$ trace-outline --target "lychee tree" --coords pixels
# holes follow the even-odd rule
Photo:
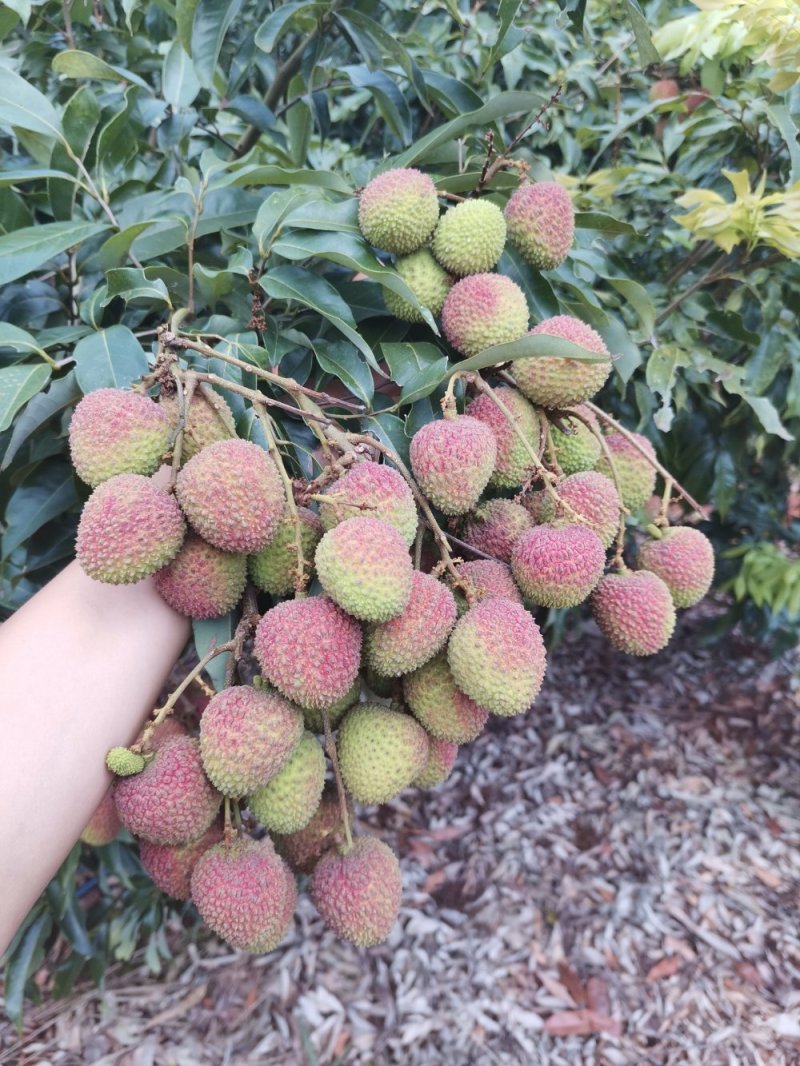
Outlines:
[[[370,830],[369,806],[442,781],[491,716],[524,714],[546,682],[545,632],[591,614],[612,645],[627,654],[654,655],[672,636],[676,610],[696,603],[711,586],[715,555],[697,523],[706,512],[659,458],[670,450],[643,414],[654,410],[653,390],[635,376],[656,318],[653,301],[639,281],[620,275],[613,242],[636,240],[636,226],[600,209],[576,186],[589,180],[578,151],[555,156],[554,131],[570,129],[564,77],[550,66],[514,79],[509,57],[531,54],[518,4],[487,5],[479,16],[444,4],[411,14],[400,5],[254,4],[238,19],[240,4],[199,3],[174,9],[129,2],[99,15],[87,7],[0,8],[14,61],[0,70],[0,125],[18,156],[0,172],[2,301],[9,312],[0,328],[5,524],[0,597],[12,611],[73,554],[94,579],[123,584],[152,574],[164,600],[194,621],[188,666],[133,746],[108,753],[116,783],[83,835],[96,854],[76,848],[9,952],[7,1003],[17,1014],[28,979],[56,927],[76,949],[58,976],[64,990],[87,965],[97,976],[106,957],[128,958],[141,937],[154,970],[167,950],[162,928],[171,900],[192,900],[205,924],[234,946],[259,952],[277,948],[293,918],[299,880],[332,931],[362,947],[387,938],[401,903],[399,860]],[[100,883],[102,902],[84,914],[72,884],[80,863],[80,883]],[[201,716],[185,708],[187,694],[202,690],[209,701]],[[652,61],[640,20],[633,18],[644,65]],[[50,18],[61,36],[41,39]],[[250,902],[233,908],[234,885]]]

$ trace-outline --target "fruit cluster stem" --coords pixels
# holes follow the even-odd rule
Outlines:
[[[263,403],[255,408],[258,417],[267,439],[270,453],[273,457],[283,483],[288,507],[293,525],[296,556],[296,564],[294,570],[294,581],[295,597],[300,598],[305,597],[305,589],[308,577],[302,543],[301,524],[293,490],[293,485],[276,442],[272,423]]]
[[[193,395],[197,385],[197,377],[190,371],[183,372],[176,364],[170,368],[175,381],[178,413],[178,419],[177,428],[172,446],[172,458],[169,490],[174,491],[175,486],[182,459],[183,441]]]
[[[346,795],[339,766],[337,749],[332,733],[328,708],[322,708],[321,713],[323,721],[326,749],[327,753],[332,765],[343,826],[345,834],[347,850],[351,849],[353,845]]]
[[[665,481],[660,510],[654,525],[660,528],[666,528],[669,524],[668,511],[671,500],[673,484],[673,479],[669,476]]]

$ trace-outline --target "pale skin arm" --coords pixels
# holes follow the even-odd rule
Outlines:
[[[112,746],[130,744],[138,735],[189,635],[189,622],[166,605],[149,579],[131,586],[113,586],[92,581],[74,561],[0,628],[0,954],[4,951],[26,914],[78,838],[108,788],[112,777],[105,768],[105,754]]]

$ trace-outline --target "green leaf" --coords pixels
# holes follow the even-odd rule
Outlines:
[[[607,357],[583,348],[564,339],[541,334],[525,336],[516,341],[491,347],[472,357],[454,364],[450,367],[450,374],[462,370],[467,371],[478,370],[523,358],[536,357],[551,357],[575,359],[582,362],[596,363],[604,361]]]
[[[403,386],[399,400],[400,405],[411,404],[435,391],[436,389],[448,375],[449,363],[447,357],[441,356],[435,362],[421,370],[407,381]]]
[[[63,133],[59,116],[48,99],[23,78],[8,68],[0,67],[0,124],[26,130],[63,141]]]
[[[502,47],[505,39],[516,18],[521,4],[521,0],[500,0],[498,7],[498,14],[497,21],[498,25],[496,39],[481,67],[481,75],[485,76],[488,70],[492,67],[502,53]]]
[[[22,353],[29,353],[34,352],[48,360],[47,353],[38,345],[32,335],[26,331],[7,322],[0,322],[0,349],[10,349]]]
[[[147,357],[140,343],[128,327],[121,325],[115,325],[80,340],[74,349],[75,370],[77,380],[84,394],[103,387],[124,388],[143,376],[149,369]]]
[[[270,271],[260,280],[260,284],[269,297],[296,302],[323,316],[362,352],[372,368],[379,371],[378,365],[371,348],[358,332],[349,307],[331,284],[323,278],[299,267],[281,266]]]
[[[211,88],[219,56],[224,39],[231,24],[240,11],[242,0],[200,0],[194,14],[192,30],[191,53],[198,79],[203,87]]]
[[[32,7],[31,0],[3,0],[3,6],[17,14],[23,25],[27,25],[31,15]]]
[[[199,93],[201,86],[193,63],[179,41],[174,41],[165,56],[162,74],[162,94],[165,100],[177,111],[188,108]]]
[[[300,12],[305,12],[310,15],[323,15],[328,9],[329,5],[311,0],[294,0],[294,2],[284,3],[278,6],[261,24],[255,34],[255,43],[257,48],[266,53],[271,53],[279,39],[289,28],[295,16]]]
[[[652,299],[646,289],[641,284],[628,278],[614,277],[605,278],[625,299],[634,309],[639,317],[643,331],[649,337],[654,332],[655,316],[655,310]]]
[[[154,219],[130,225],[107,239],[91,257],[91,263],[97,262],[97,266],[104,272],[120,265],[126,261],[131,247],[136,237],[154,224]]]
[[[33,168],[28,170],[8,171],[0,172],[0,187],[12,186],[38,180],[54,178],[75,182],[77,180],[75,176],[67,172],[55,169]]]
[[[287,219],[287,224],[294,228],[319,230],[350,234],[360,237],[361,233],[358,221],[358,203],[355,197],[333,202],[326,200],[309,198],[308,193],[298,190],[303,199],[301,206],[294,208]]]
[[[307,199],[307,194],[301,190],[290,187],[276,190],[267,197],[260,206],[253,225],[253,233],[257,243],[259,254],[265,256],[269,247],[271,239],[283,220],[297,207],[303,204]]]
[[[353,345],[341,340],[331,341],[318,339],[312,343],[318,362],[323,371],[332,375],[342,382],[351,393],[360,399],[369,407],[374,393],[374,386],[372,373]]]
[[[593,230],[610,237],[620,235],[637,235],[639,231],[630,223],[616,218],[603,212],[595,211],[584,211],[575,213],[575,228]]]
[[[350,80],[355,89],[366,89],[371,95],[378,111],[391,131],[401,143],[408,143],[411,139],[411,112],[405,99],[393,80],[382,70],[371,71],[365,64],[343,66],[341,70]]]
[[[76,506],[79,502],[72,468],[65,462],[55,462],[50,464],[42,464],[35,473],[12,493],[7,506],[5,516],[5,531],[2,538],[2,558],[7,559],[16,548],[23,544],[49,521]]]
[[[192,57],[192,31],[195,12],[200,0],[176,0],[175,9],[177,36],[179,41],[188,55]]]
[[[499,266],[501,273],[509,277],[520,286],[535,317],[543,319],[559,314],[561,308],[557,297],[549,280],[542,274],[527,264],[516,248],[507,245],[503,252]]]
[[[41,961],[44,944],[52,929],[52,920],[48,912],[37,914],[26,930],[10,956],[5,976],[4,997],[5,1011],[15,1024],[21,1029],[25,990],[28,983],[33,977]]]
[[[646,382],[650,389],[661,397],[661,407],[655,414],[653,420],[658,429],[667,433],[671,427],[674,415],[672,404],[672,393],[675,382],[677,369],[691,365],[691,359],[688,353],[676,345],[660,345],[652,351],[646,366]]]
[[[381,353],[386,362],[390,372],[391,379],[399,385],[404,386],[422,373],[441,360],[442,356],[441,349],[436,345],[429,342],[386,342],[381,345]]]
[[[71,49],[57,53],[52,62],[52,68],[55,73],[71,78],[81,78],[116,81],[127,81],[148,89],[147,83],[139,76],[124,68],[110,65],[94,54],[78,50]]]
[[[32,398],[18,418],[14,422],[13,430],[0,466],[0,470],[6,469],[13,460],[20,448],[28,438],[50,419],[76,403],[82,395],[76,380],[74,370],[70,370],[65,376],[52,381],[46,391],[40,392]]]
[[[272,185],[276,186],[293,185],[320,187],[344,194],[352,194],[354,190],[341,176],[332,172],[321,170],[317,171],[304,169],[289,168],[273,165],[245,164],[229,173],[225,178],[210,184],[211,189],[225,185]]]
[[[634,35],[642,67],[647,67],[661,62],[661,58],[653,43],[648,22],[637,0],[624,0],[627,13]]]
[[[323,258],[347,267],[356,273],[361,272],[368,278],[390,289],[412,304],[424,314],[429,325],[438,334],[438,329],[432,315],[424,309],[413,292],[396,271],[383,265],[373,254],[361,238],[355,238],[343,233],[290,232],[281,236],[272,246],[272,252],[291,260],[301,260],[313,257]],[[294,221],[291,217],[286,222]]]
[[[172,309],[172,305],[166,285],[161,278],[148,278],[146,269],[122,268],[109,270],[107,276],[108,294],[103,302],[104,306],[108,305],[112,299],[118,296],[125,300],[126,304],[137,302],[152,303],[162,303]]]
[[[375,46],[381,58],[385,57],[400,66],[413,86],[417,95],[425,107],[430,109],[426,85],[421,72],[407,50],[400,43],[397,38],[385,29],[376,21],[354,7],[336,12],[336,20],[346,28],[359,44],[365,39]],[[365,50],[362,44],[362,55]],[[372,66],[380,65],[373,62]]]
[[[800,134],[796,125],[786,104],[773,102],[769,103],[763,100],[756,100],[751,103],[757,111],[761,109],[779,131],[785,142],[789,153],[791,164],[791,172],[789,178],[789,185],[800,181]]]
[[[405,431],[405,421],[394,414],[386,413],[378,413],[367,417],[362,420],[362,432],[374,434],[381,441],[394,449],[405,463],[409,463],[409,447],[410,441]]]
[[[50,378],[51,370],[49,366],[40,364],[18,364],[0,369],[0,432],[7,430],[10,426],[16,413],[34,396],[41,390]]]
[[[195,646],[198,656],[202,657],[213,648],[226,643],[232,638],[235,627],[233,613],[218,618],[206,620],[192,620],[192,627]],[[206,667],[206,672],[210,678],[216,691],[221,691],[225,686],[225,673],[230,654],[226,652],[215,656]]]
[[[57,222],[23,228],[0,237],[0,285],[24,276],[40,267],[59,254],[108,229],[108,223],[70,222]]]

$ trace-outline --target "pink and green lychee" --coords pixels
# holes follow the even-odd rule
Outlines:
[[[529,514],[523,506],[510,500],[496,499],[481,503],[470,516],[463,532],[463,539],[470,545],[502,562],[510,562],[514,547],[520,537],[532,527],[533,523]]]
[[[536,605],[555,608],[575,607],[587,598],[602,576],[605,565],[605,548],[596,533],[584,526],[559,522],[553,525],[537,525],[520,537],[515,546],[511,562],[514,578],[526,598]]]
[[[410,446],[410,459],[414,476],[422,491],[432,504],[448,515],[462,514],[474,507],[487,485],[495,467],[497,452],[496,439],[491,429],[479,420],[466,414],[432,421],[422,426],[413,436]]]
[[[139,853],[142,864],[156,887],[170,897],[181,900],[188,900],[191,895],[191,875],[198,860],[208,849],[222,840],[222,826],[216,821],[203,835],[196,840],[178,846],[160,845],[142,841],[139,846]]]
[[[388,678],[398,677],[416,669],[438,652],[444,645],[458,617],[455,600],[449,588],[430,574],[414,571],[410,600],[401,614],[387,622],[371,627],[366,634],[365,653],[367,664],[381,676]]]
[[[639,568],[654,573],[668,586],[676,608],[688,608],[699,602],[707,593],[713,580],[715,563],[712,545],[706,536],[698,530],[688,526],[651,531],[656,534],[642,543],[639,549],[637,564]]]
[[[492,391],[512,417],[513,423],[488,394],[480,394],[468,405],[466,413],[484,422],[494,433],[497,443],[497,458],[489,484],[498,488],[518,488],[528,480],[533,470],[532,450],[535,456],[539,452],[541,429],[540,420],[533,407],[517,389],[501,386]]]
[[[249,571],[253,583],[262,590],[276,596],[288,595],[293,591],[297,577],[298,563],[295,518],[288,507],[274,536],[264,549],[249,557]],[[300,533],[300,540],[306,574],[314,556],[315,549],[324,531],[319,516],[306,507],[297,507],[297,511]]]
[[[488,348],[520,339],[526,332],[529,322],[529,311],[524,293],[516,283],[506,276],[495,273],[480,273],[467,276],[456,283],[447,295],[442,310],[442,328],[449,343],[457,352],[468,358],[476,355]]]
[[[488,718],[488,710],[478,705],[457,687],[448,663],[446,652],[442,653],[403,679],[403,688],[405,699],[411,712],[431,737],[459,744],[471,742],[482,732]]]
[[[368,517],[381,520],[396,528],[409,546],[414,542],[418,524],[418,516],[415,502],[407,482],[397,470],[384,464],[366,461],[357,463],[327,488],[324,493],[326,498],[320,502],[319,511],[324,530],[328,531],[341,522],[354,517]]]
[[[569,193],[555,182],[548,181],[521,185],[511,196],[506,206],[505,211],[509,242],[517,249],[526,261],[539,270],[553,270],[566,259],[574,239],[574,211]]]
[[[676,618],[675,608],[670,590],[660,577],[646,570],[608,574],[601,579],[592,596],[591,605],[594,620],[605,637],[617,650],[637,656],[647,656],[657,653],[666,646],[674,630]]]
[[[414,780],[412,784],[421,788],[431,788],[445,781],[449,776],[455,763],[458,752],[458,745],[452,742],[435,738],[430,738],[428,760],[426,766]]]
[[[350,848],[329,850],[320,860],[311,876],[310,891],[312,901],[329,928],[340,938],[362,948],[376,945],[386,940],[399,914],[402,890],[402,878],[397,858],[388,846],[375,836],[357,837]]]
[[[247,580],[247,561],[245,555],[222,551],[209,544],[196,534],[189,533],[176,557],[165,567],[157,572],[154,579],[155,587],[165,601],[177,612],[191,618],[206,619],[218,617],[231,611],[239,602]]]
[[[120,389],[102,388],[86,394],[75,408],[69,427],[69,443],[72,462],[79,477],[93,488],[115,476],[123,474],[150,475],[157,470],[169,450],[171,431],[169,420],[159,405],[143,394]]]
[[[181,464],[185,464],[207,445],[232,438],[233,415],[227,402],[223,397],[215,393],[196,390],[192,396],[184,426],[181,447]],[[179,407],[177,395],[161,395],[159,405],[168,417],[172,434],[176,433],[179,421]]]
[[[532,336],[550,336],[566,340],[605,357],[602,361],[592,362],[554,356],[527,357],[514,361],[510,373],[517,386],[533,404],[547,408],[564,409],[584,402],[592,398],[604,384],[611,372],[612,365],[608,350],[600,334],[577,318],[569,315],[558,315],[545,320],[529,331]]]
[[[619,527],[621,502],[613,482],[604,475],[594,471],[584,471],[569,476],[557,485],[557,492],[561,500],[577,515],[584,519],[587,525],[600,539],[605,550],[612,544]],[[543,493],[540,512],[540,522],[551,522],[560,516],[572,520],[572,516],[565,512],[562,516],[553,498],[549,493]]]
[[[328,849],[344,843],[345,836],[341,804],[334,783],[328,783],[324,788],[319,806],[305,827],[297,832],[284,835],[276,833],[274,837],[276,849],[294,872],[307,874],[311,872],[319,859]]]
[[[319,806],[325,779],[326,765],[324,752],[318,740],[310,733],[306,733],[294,750],[284,767],[262,787],[250,795],[247,802],[252,813],[263,826],[272,832],[288,834],[301,830],[308,824]]]
[[[475,602],[488,598],[499,597],[522,603],[522,596],[514,581],[510,566],[497,561],[480,559],[456,564],[456,569],[460,577],[468,582]],[[457,601],[460,613],[466,608],[466,599],[463,590],[457,589]]]
[[[357,677],[350,689],[343,697],[326,708],[330,729],[335,730],[349,708],[353,706],[359,699],[361,691],[361,678]],[[315,734],[324,734],[325,730],[324,718],[322,709],[304,707],[303,712],[306,729]]]
[[[641,434],[631,434],[636,444],[622,434],[612,433],[604,439],[611,454],[615,471],[619,480],[620,493],[624,506],[634,514],[643,508],[654,491],[656,482],[656,470],[647,457],[656,460],[655,451],[650,441]],[[604,452],[594,469],[613,480],[612,469]]]
[[[94,847],[105,846],[115,839],[121,827],[121,823],[115,805],[111,788],[109,788],[80,835],[80,841]]]

